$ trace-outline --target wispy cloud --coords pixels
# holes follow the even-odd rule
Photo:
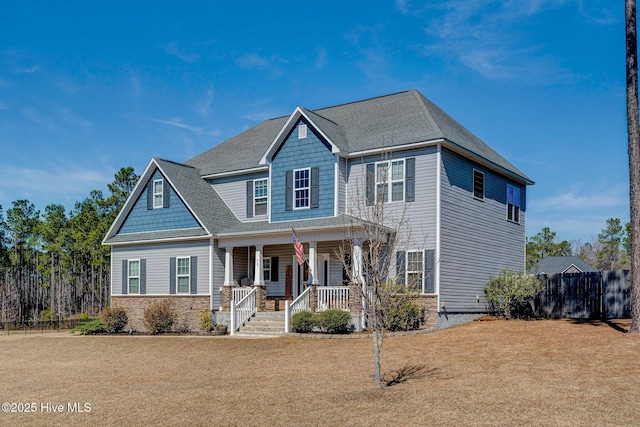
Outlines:
[[[589,210],[616,207],[623,207],[627,206],[629,202],[628,193],[628,187],[623,184],[614,184],[591,189],[587,189],[582,186],[575,185],[570,188],[565,189],[554,195],[536,200],[533,206],[535,210],[546,211],[552,210],[559,211],[570,211],[585,209]]]
[[[184,50],[179,48],[178,43],[174,41],[172,41],[165,46],[165,52],[170,55],[176,57],[185,62],[190,63],[197,63],[200,59],[200,54],[191,52],[189,53],[185,52]]]
[[[219,130],[206,130],[202,128],[194,126],[189,125],[182,122],[181,118],[171,118],[170,120],[156,119],[148,119],[150,121],[174,127],[181,129],[201,135],[218,136],[221,134]]]
[[[396,8],[403,14],[405,15],[408,14],[409,10],[408,5],[408,0],[396,0],[395,5],[396,3]]]
[[[245,70],[254,70],[267,71],[267,78],[274,79],[284,74],[280,66],[289,62],[277,55],[269,57],[262,56],[255,53],[245,53],[235,59],[236,65]]]
[[[202,100],[196,103],[194,110],[197,114],[204,118],[208,117],[210,112],[214,97],[212,88],[207,88],[204,92],[204,96]]]
[[[317,56],[315,64],[316,69],[321,70],[328,64],[328,60],[326,48],[323,47],[318,49]]]
[[[80,129],[88,130],[92,127],[92,122],[71,110],[67,107],[58,105],[48,105],[44,108],[40,108],[33,106],[26,106],[21,109],[22,114],[33,123],[51,130],[60,130],[66,125],[74,129]]]

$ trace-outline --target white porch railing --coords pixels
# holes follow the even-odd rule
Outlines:
[[[230,335],[235,335],[235,332],[252,316],[256,313],[256,292],[257,288],[249,288],[249,289],[245,296],[237,302],[235,299],[231,301],[230,328]],[[235,288],[234,290],[234,299],[235,297]]]
[[[317,312],[333,309],[349,311],[349,287],[345,286],[317,286],[317,291],[318,305]]]
[[[232,290],[232,300],[237,302],[241,301],[244,297],[252,291],[253,287],[247,286],[245,287],[234,287]]]
[[[310,311],[310,286],[302,292],[295,300],[290,303],[285,301],[285,332],[290,332],[290,321],[292,315],[304,311]]]

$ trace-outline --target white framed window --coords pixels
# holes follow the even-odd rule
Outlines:
[[[177,289],[177,293],[190,293],[190,257],[180,257],[176,259],[177,267],[176,271]]]
[[[310,168],[303,169],[294,170],[294,209],[302,209],[309,208],[310,194]]]
[[[267,214],[268,192],[268,178],[254,180],[254,215],[263,215]]]
[[[301,124],[298,128],[298,139],[306,139],[307,137],[307,125],[305,124]]]
[[[520,188],[507,184],[507,220],[512,222],[519,223],[520,221]]]
[[[485,176],[483,172],[473,169],[473,197],[479,200],[484,200],[485,190],[484,186],[484,182]]]
[[[263,280],[266,281],[271,281],[271,258],[267,257],[268,258],[263,258]]]
[[[163,179],[153,180],[153,207],[154,209],[163,207]]]
[[[423,251],[419,250],[420,251],[407,251],[406,258],[406,281],[407,285],[412,287],[416,289],[420,292],[422,292],[423,286],[422,287],[423,277],[423,262],[424,258]]]
[[[128,286],[128,294],[140,294],[140,260],[128,260],[128,272],[127,276]]]
[[[405,191],[405,166],[404,159],[401,160],[387,161],[376,163],[376,200],[385,203],[389,201],[394,202],[404,201]]]

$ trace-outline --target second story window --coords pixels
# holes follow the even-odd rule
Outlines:
[[[404,201],[405,189],[405,175],[404,160],[392,161],[380,162],[376,164],[376,199],[379,201],[386,202],[390,201],[394,202],[399,201]]]
[[[163,207],[163,179],[153,180],[153,207],[154,209]]]
[[[477,170],[473,170],[473,195],[475,199],[484,200],[484,173]]]
[[[310,168],[294,170],[294,209],[300,209],[309,207],[310,179]]]
[[[507,184],[507,220],[517,223],[521,222],[520,221],[520,188]]]
[[[268,179],[262,179],[254,180],[254,209],[255,215],[263,215],[267,214],[268,185]]]

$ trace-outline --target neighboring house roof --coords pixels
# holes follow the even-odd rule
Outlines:
[[[416,90],[398,93],[346,104],[313,110],[297,107],[296,111],[301,111],[340,149],[343,156],[360,156],[372,151],[383,149],[397,149],[414,144],[439,142],[480,162],[486,163],[526,184],[534,184],[531,179]],[[193,158],[184,163],[201,169],[203,176],[222,174],[236,170],[247,170],[263,167],[259,162],[290,120],[291,115],[265,121]]]
[[[544,274],[548,275],[561,274],[567,272],[586,272],[584,273],[593,272],[597,272],[599,271],[577,256],[549,256],[542,259],[528,271],[532,274]]]

